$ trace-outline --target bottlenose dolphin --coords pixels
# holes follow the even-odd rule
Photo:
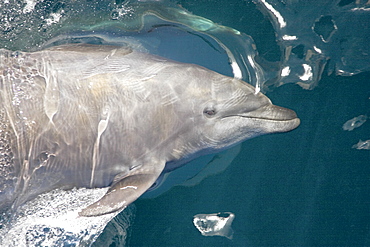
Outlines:
[[[71,44],[54,47],[32,53],[0,50],[0,207],[16,207],[42,193],[57,188],[69,189],[75,187],[110,187],[105,196],[80,212],[80,216],[94,216],[122,210],[153,185],[162,172],[170,171],[201,155],[218,152],[252,137],[268,133],[289,131],[297,127],[300,122],[294,111],[273,105],[267,97],[260,93],[255,93],[254,87],[240,80],[225,76],[196,65],[176,62],[123,47],[103,45]]]

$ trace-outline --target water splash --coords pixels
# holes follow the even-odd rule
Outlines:
[[[368,118],[366,115],[360,115],[358,116],[353,118],[345,122],[342,127],[344,131],[345,130],[350,131],[354,130],[354,129],[359,127],[365,123]]]
[[[370,139],[365,141],[359,140],[359,142],[358,143],[352,146],[352,148],[354,148],[360,150],[370,150]]]
[[[198,214],[194,216],[193,222],[195,227],[200,231],[202,235],[207,236],[223,236],[232,240],[234,231],[232,230],[231,225],[235,217],[236,216],[232,213],[228,212],[223,212],[225,213],[203,214]]]
[[[19,207],[16,212],[9,211],[3,214],[4,217],[1,219],[0,242],[0,246],[90,246],[97,238],[104,229],[107,223],[113,219],[117,214],[116,213],[95,217],[82,217],[78,215],[79,211],[99,199],[106,193],[107,189],[103,188],[101,189],[83,189],[61,190],[59,189],[43,194]],[[126,231],[129,226],[134,213],[133,207],[129,207],[122,213],[124,216],[120,218],[128,219],[120,227]],[[126,235],[122,235],[123,240]]]

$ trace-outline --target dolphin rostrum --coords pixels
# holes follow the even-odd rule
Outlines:
[[[94,216],[122,210],[153,185],[162,172],[170,171],[201,155],[218,152],[252,137],[268,133],[289,131],[297,127],[300,121],[292,110],[273,105],[267,97],[260,93],[255,93],[254,87],[240,80],[225,76],[196,65],[175,62],[159,57],[134,51],[129,48],[103,45],[69,44],[30,53],[0,49],[0,208],[16,207],[42,193],[58,188],[69,189],[75,187],[110,187],[107,193],[98,201],[79,212],[81,216]]]

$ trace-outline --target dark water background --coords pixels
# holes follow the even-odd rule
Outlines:
[[[348,120],[363,114],[370,116],[370,73],[366,72],[350,77],[343,77],[324,74],[317,87],[309,92],[296,85],[288,84],[274,89],[266,94],[275,104],[295,110],[301,120],[301,125],[292,132],[258,137],[242,144],[242,150],[224,172],[208,177],[193,187],[176,186],[156,198],[150,199],[140,199],[135,202],[136,211],[126,246],[319,246],[370,246],[370,150],[358,150],[352,148],[359,140],[370,140],[370,121],[352,131],[344,131],[341,126]],[[184,0],[178,2],[184,7],[197,15],[202,16],[220,24],[234,28],[253,37],[260,55],[271,61],[279,61],[281,56],[270,21],[261,13],[251,1],[232,0]],[[232,227],[235,233],[232,240],[222,237],[204,237],[193,225],[193,216],[202,213],[214,213],[226,211],[234,213],[235,217]],[[119,246],[119,238],[114,237],[115,226],[110,224],[96,246]],[[181,49],[175,49],[176,45],[168,42],[162,52],[169,51],[167,55],[176,57],[177,53],[186,54],[189,49],[199,49],[200,44],[189,42]],[[212,67],[219,67],[219,71],[231,71],[224,68],[224,61],[212,61]],[[180,42],[182,37],[174,37],[173,42]],[[43,3],[52,5],[56,1],[48,0]],[[207,56],[203,55],[202,61],[207,63]],[[363,31],[359,26],[357,32]]]
[[[152,199],[141,199],[136,202],[137,211],[128,242],[128,246],[370,246],[370,150],[358,150],[350,148],[360,140],[370,139],[370,122],[350,132],[342,130],[342,126],[347,120],[362,114],[370,114],[370,73],[364,73],[351,77],[327,76],[325,73],[318,87],[311,91],[306,91],[295,85],[285,85],[267,93],[275,104],[294,109],[302,120],[299,128],[289,133],[264,136],[249,140],[242,144],[242,150],[232,163],[223,173],[209,177],[194,187],[175,187],[158,198]],[[274,34],[268,20],[259,13],[253,4],[239,1],[219,1],[219,5],[210,11],[206,1],[200,1],[196,5],[186,5],[184,0],[183,6],[197,14],[247,33],[253,37],[261,54],[272,60],[279,60],[278,49],[274,40]],[[221,211],[233,212],[236,217],[233,223],[234,235],[232,240],[222,237],[203,237],[192,224],[192,217],[199,213],[213,213]]]
[[[370,105],[370,96],[369,73],[364,73],[356,76],[344,78],[335,76],[325,77],[318,88],[313,91],[304,91],[296,85],[287,85],[277,89],[267,95],[277,104],[291,107],[296,110],[302,122],[299,128],[289,133],[264,136],[243,143],[241,152],[224,173],[207,178],[195,187],[176,187],[158,198],[151,200],[140,199],[136,202],[137,212],[128,246],[370,246],[370,198],[370,169],[369,165],[370,155],[369,150],[357,150],[350,147],[360,139],[367,139],[370,135],[368,122],[351,132],[342,131],[342,124],[353,117],[367,112]],[[233,223],[234,235],[233,241],[220,237],[203,237],[192,224],[192,216],[198,213],[209,213],[229,210],[236,215]]]

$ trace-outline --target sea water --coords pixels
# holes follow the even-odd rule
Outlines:
[[[161,13],[160,24],[127,33],[120,26],[110,25],[112,20],[127,24],[140,10],[130,7],[133,2],[141,4],[167,4],[167,1],[102,1],[95,3],[88,1],[8,1],[1,3],[1,48],[29,50],[36,50],[41,47],[74,40],[115,43],[124,42],[134,45],[141,49],[177,60],[196,63],[230,76],[238,76],[260,87],[275,104],[294,109],[302,121],[300,127],[292,132],[259,137],[248,141],[233,149],[215,156],[205,157],[179,169],[167,178],[157,190],[151,191],[135,202],[136,211],[120,215],[108,224],[94,246],[360,246],[370,245],[370,179],[370,150],[351,148],[361,140],[370,140],[369,120],[351,131],[344,131],[342,126],[355,116],[368,115],[370,107],[370,82],[369,65],[368,46],[364,44],[362,38],[369,34],[369,10],[363,1],[322,1],[318,7],[315,1],[294,1],[284,7],[281,1],[198,1],[175,1],[168,5],[179,4],[204,20],[194,17],[184,20],[182,15],[169,16],[169,12],[156,12]],[[220,236],[203,236],[193,224],[194,215],[215,214],[219,212],[231,212],[235,218],[232,223],[233,239]],[[230,32],[231,37],[235,37],[235,30],[252,36],[252,41],[243,36],[248,46],[240,46],[239,40],[225,35]],[[257,67],[248,65],[248,58],[255,62],[254,45],[259,53]],[[232,57],[240,67],[240,73],[229,64]],[[219,32],[212,31],[223,26],[230,27]],[[131,22],[125,29],[135,29]],[[344,77],[335,74],[351,76]]]

